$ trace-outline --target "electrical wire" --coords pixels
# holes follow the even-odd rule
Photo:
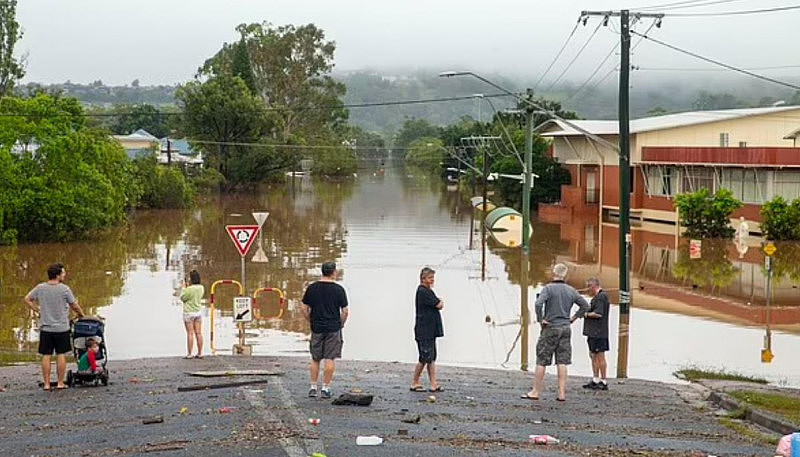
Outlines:
[[[710,0],[685,0],[676,2],[658,5],[647,6],[636,8],[632,8],[632,10],[640,11],[651,10],[673,9],[676,8],[689,8],[699,6],[705,6],[704,4]],[[709,4],[720,3],[727,3],[739,1],[743,0],[714,0]],[[688,5],[686,6],[680,6],[682,5]]]
[[[497,118],[500,123],[501,127],[513,149],[511,152],[513,152],[524,169],[525,167],[524,163],[508,130],[501,116],[494,105],[491,100],[487,100],[487,101],[497,115]],[[506,146],[504,141],[503,143],[507,150],[510,149]]]
[[[475,99],[474,95],[462,96],[407,100],[376,102],[356,103],[328,106],[303,107],[297,108],[275,107],[264,107],[253,114],[261,114],[267,112],[283,112],[288,111],[292,112],[309,111],[334,110],[345,108],[363,108],[420,104],[470,100]],[[113,117],[131,115],[137,115],[140,113],[130,112],[102,113],[55,113],[51,114],[29,113],[0,113],[0,117],[34,117],[39,118],[62,117]],[[171,111],[167,112],[161,111],[154,113],[148,113],[148,115],[159,116],[178,116],[186,113],[182,111]],[[498,93],[496,94],[485,94],[482,98],[513,97],[513,94]]]
[[[659,67],[641,67],[637,66],[632,69],[639,71],[692,71],[703,72],[716,71],[714,72],[723,71],[727,71],[727,69],[715,68],[681,68]],[[753,71],[757,70],[761,71],[768,70],[774,70],[787,69],[800,68],[800,65],[781,65],[779,66],[772,66],[754,67],[742,68],[745,70]]]
[[[640,33],[631,30],[631,34],[643,37],[643,38],[658,44],[676,51],[696,58],[728,69],[737,72],[762,80],[795,89],[800,90],[800,86],[765,76],[715,60],[678,47]]]
[[[536,89],[558,60],[567,46],[571,39],[574,35],[581,21],[580,17],[578,21],[575,25],[555,57],[548,66],[544,72],[537,81],[534,85],[534,91]]]
[[[720,12],[694,13],[665,13],[664,17],[701,17],[724,16],[747,15],[777,12],[800,9],[800,5],[793,5],[791,6],[779,7],[751,10],[734,11]]]
[[[602,21],[599,21],[597,26],[589,37],[584,44],[562,72],[547,88],[544,92],[549,92],[561,79],[569,70],[581,55],[586,48],[592,40],[602,25]]]

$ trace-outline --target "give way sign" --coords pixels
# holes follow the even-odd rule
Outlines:
[[[226,230],[233,242],[242,257],[244,257],[255,240],[259,229],[259,225],[226,225]]]

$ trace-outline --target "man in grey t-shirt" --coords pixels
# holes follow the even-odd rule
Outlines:
[[[49,265],[47,272],[49,281],[38,284],[26,295],[25,302],[39,317],[40,338],[38,351],[42,356],[42,371],[45,391],[50,390],[51,358],[54,351],[57,357],[57,390],[66,388],[64,381],[66,370],[66,354],[71,352],[69,308],[75,311],[79,317],[83,317],[83,312],[69,287],[63,283],[67,272],[61,263]]]

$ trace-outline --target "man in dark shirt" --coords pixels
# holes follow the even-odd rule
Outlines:
[[[591,299],[589,312],[585,314],[583,333],[587,338],[593,373],[593,379],[582,387],[589,389],[600,390],[608,390],[606,375],[607,364],[606,363],[605,352],[609,350],[608,326],[610,306],[608,297],[597,278],[592,277],[587,280],[587,286]]]
[[[311,326],[310,350],[312,358],[310,365],[311,386],[309,390],[308,397],[317,397],[320,361],[325,360],[321,397],[326,399],[331,397],[330,385],[335,371],[335,359],[341,358],[343,342],[341,331],[349,315],[348,301],[344,288],[335,282],[334,278],[336,270],[335,262],[327,262],[322,265],[322,279],[313,283],[307,287],[302,300],[303,306],[303,313]]]
[[[440,311],[444,306],[444,302],[438,298],[432,289],[435,279],[435,270],[426,267],[421,270],[420,277],[420,283],[417,289],[415,298],[416,320],[414,329],[419,355],[418,362],[415,367],[411,391],[425,391],[420,381],[420,377],[424,368],[427,366],[431,392],[439,392],[443,390],[436,380],[435,362],[437,357],[436,346],[436,337],[443,337],[443,326]]]

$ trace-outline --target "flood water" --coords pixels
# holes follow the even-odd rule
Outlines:
[[[3,361],[34,360],[38,334],[22,299],[26,292],[44,278],[47,264],[60,260],[68,269],[67,281],[87,312],[105,317],[109,355],[113,359],[182,355],[186,351],[181,308],[172,293],[189,269],[198,269],[207,291],[216,279],[241,279],[240,258],[224,228],[226,224],[253,224],[252,210],[270,211],[258,248],[254,246],[246,259],[246,292],[249,296],[260,286],[285,290],[288,308],[279,320],[277,295],[268,293],[257,296],[261,318],[246,330],[255,354],[306,355],[308,327],[298,309],[304,286],[319,277],[319,265],[326,260],[336,260],[351,304],[351,318],[344,330],[344,359],[414,362],[417,354],[413,339],[414,295],[421,266],[437,269],[435,291],[446,303],[443,313],[445,336],[439,343],[439,361],[444,364],[514,369],[533,365],[538,326],[531,326],[528,342],[520,338],[521,281],[526,275],[532,304],[538,285],[548,280],[548,268],[558,260],[571,266],[569,282],[581,288],[588,276],[598,275],[616,301],[617,227],[609,221],[600,225],[597,219],[557,224],[534,221],[531,252],[526,273],[519,249],[504,247],[489,237],[483,262],[481,235],[467,194],[445,186],[440,179],[390,164],[385,171],[362,169],[356,179],[338,182],[301,178],[248,195],[219,197],[186,211],[140,211],[124,226],[97,240],[77,243],[26,245],[0,248],[0,353]],[[763,377],[785,385],[800,386],[800,292],[792,265],[800,252],[795,246],[780,246],[772,306],[766,313],[764,261],[757,238],[739,244],[703,242],[703,259],[689,259],[687,241],[675,238],[673,226],[642,225],[634,229],[632,266],[634,287],[628,376],[674,382],[673,371],[686,366],[723,369]],[[215,289],[215,353],[230,353],[237,336],[231,313],[236,287],[222,284]],[[588,353],[579,322],[573,328],[573,374],[590,375]],[[609,374],[614,375],[617,364],[617,307],[612,308]],[[775,356],[771,363],[761,363],[761,350],[768,345]],[[208,346],[210,321],[207,309],[203,324]],[[523,360],[523,346],[527,346],[528,360]]]

